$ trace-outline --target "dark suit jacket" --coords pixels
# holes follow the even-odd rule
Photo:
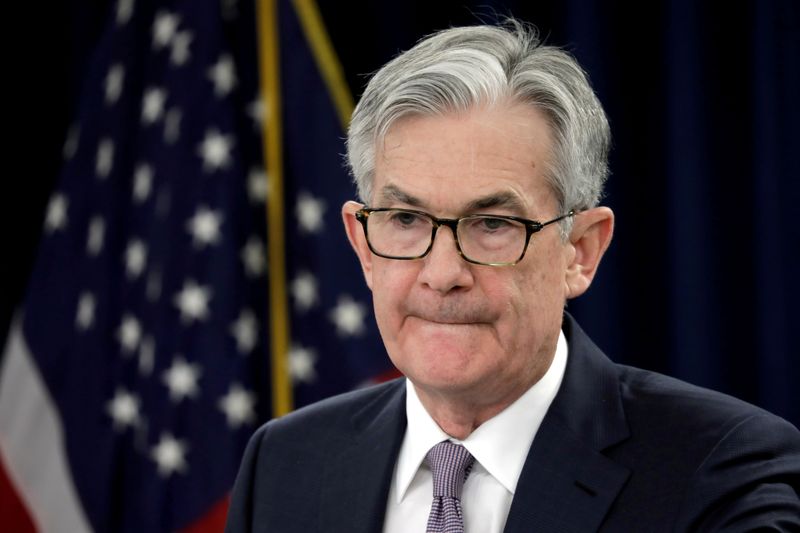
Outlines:
[[[762,527],[771,531],[800,531],[800,432],[788,422],[744,402],[654,373],[614,364],[606,358],[568,315],[564,327],[570,349],[564,381],[531,446],[509,512],[505,532],[676,531],[749,531]],[[390,482],[405,429],[405,388],[402,379],[333,398],[270,422],[258,430],[250,442],[234,488],[226,532],[381,532]]]

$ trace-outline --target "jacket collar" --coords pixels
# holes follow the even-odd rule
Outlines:
[[[565,314],[564,329],[569,345],[567,368],[562,385],[535,438],[525,463],[505,528],[506,533],[536,530],[547,531],[596,531],[630,474],[629,470],[603,455],[603,450],[628,438],[629,432],[623,409],[616,368],[579,327],[569,314]]]
[[[320,481],[322,487],[319,521],[321,531],[381,532],[390,485],[395,464],[406,426],[405,405],[405,379],[398,379],[382,386],[383,390],[370,402],[354,414],[351,419],[352,424],[345,445],[336,447],[343,450],[339,456],[330,458]]]

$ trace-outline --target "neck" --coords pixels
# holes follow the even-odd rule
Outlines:
[[[464,440],[483,423],[502,411],[507,405],[488,406],[483,408],[468,407],[461,402],[451,402],[438,398],[434,400],[420,389],[417,389],[417,393],[423,406],[440,428],[450,436],[460,440]]]
[[[517,400],[534,384],[544,375],[546,370],[535,375],[529,380],[504,390],[504,394],[500,397],[485,393],[477,394],[473,391],[469,393],[461,393],[443,392],[414,384],[417,395],[424,408],[441,429],[450,436],[459,440],[464,440],[482,424],[497,415]],[[486,398],[496,397],[495,401],[487,402]]]

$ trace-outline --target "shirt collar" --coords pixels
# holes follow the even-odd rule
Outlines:
[[[565,371],[568,351],[565,335],[560,331],[553,361],[544,376],[511,405],[479,427],[463,441],[452,438],[441,429],[424,408],[412,383],[407,379],[406,411],[408,424],[399,455],[395,477],[397,501],[402,501],[408,488],[431,447],[444,440],[450,440],[464,445],[477,461],[513,495],[530,447],[541,423],[560,386]]]

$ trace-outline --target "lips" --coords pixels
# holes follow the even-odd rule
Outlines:
[[[493,321],[492,314],[484,307],[463,307],[455,305],[440,305],[425,309],[419,309],[423,306],[412,306],[407,312],[407,316],[417,318],[428,322],[447,325],[467,325],[486,324]]]
[[[484,320],[477,320],[464,318],[442,317],[432,317],[428,316],[410,315],[421,320],[432,323],[444,325],[473,325],[487,322]]]

